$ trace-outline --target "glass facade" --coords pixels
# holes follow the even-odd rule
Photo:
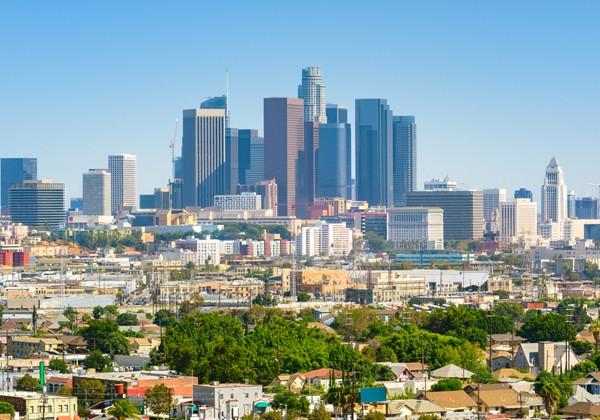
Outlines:
[[[0,161],[0,211],[4,214],[8,214],[9,210],[9,189],[11,185],[21,184],[25,181],[37,179],[37,158],[2,158]]]
[[[416,135],[416,126],[414,116],[393,116],[393,185],[394,197],[393,204],[397,207],[406,206],[407,194],[408,193],[416,190],[417,180],[416,176],[417,160]]]

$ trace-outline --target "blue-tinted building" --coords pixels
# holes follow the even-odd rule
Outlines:
[[[140,194],[139,197],[139,208],[140,210],[149,209],[154,209],[156,208],[155,203],[155,195],[153,194]]]
[[[260,180],[264,179],[264,142],[258,135],[257,129],[237,129],[238,138],[238,152],[237,156],[238,162],[238,184],[252,184]]]
[[[12,222],[21,223],[31,227],[55,229],[64,224],[65,218],[64,184],[47,181],[34,181],[28,180],[20,184],[12,185],[9,190],[9,208]]]
[[[81,197],[75,197],[70,199],[70,202],[69,211],[83,210],[83,198]]]
[[[385,99],[357,99],[355,103],[356,166],[356,177],[357,199],[367,201],[370,205],[381,206],[391,206],[393,202],[393,145],[392,112]]]
[[[317,172],[316,193],[317,197],[340,197],[348,199],[352,199],[351,148],[351,126],[347,121],[347,109],[333,104],[327,104],[327,123],[319,125],[319,146],[317,158]]]
[[[517,199],[528,199],[533,201],[533,192],[525,188],[520,188],[520,189],[514,191],[514,198]]]
[[[598,219],[598,199],[590,197],[583,197],[575,200],[575,217],[578,219]]]
[[[25,181],[37,179],[37,158],[2,158],[0,161],[0,208],[1,214],[8,214],[9,210],[9,189],[11,185],[21,184]]]
[[[393,116],[393,190],[394,198],[393,203],[395,207],[399,207],[406,206],[407,196],[408,193],[416,190],[417,186],[417,176],[416,178],[417,164],[416,125],[414,116]]]

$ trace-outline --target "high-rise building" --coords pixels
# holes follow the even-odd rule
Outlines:
[[[214,196],[218,194],[224,194],[229,192],[230,185],[227,181],[226,159],[228,155],[226,137],[225,109],[190,109],[183,111],[182,159],[183,175],[183,207],[192,206],[208,207],[212,206]]]
[[[246,132],[254,132],[250,134],[250,156],[249,167],[245,172],[245,184],[253,184],[264,179],[264,170],[265,166],[264,159],[264,139],[258,136],[256,130],[240,130],[240,136],[246,136]],[[239,184],[243,184],[240,180]]]
[[[424,182],[424,191],[457,191],[457,182],[450,180],[448,176],[447,176],[442,179],[433,178],[433,179]]]
[[[407,205],[413,207],[438,207],[443,209],[444,213],[444,240],[478,240],[482,238],[484,229],[483,210],[483,193],[480,191],[415,191],[408,193],[407,199]]]
[[[537,204],[528,199],[516,199],[513,201],[500,203],[500,240],[505,247],[518,241],[523,241],[531,243],[536,240],[538,231],[537,222]]]
[[[302,99],[290,98],[264,98],[264,136],[265,178],[275,180],[278,190],[278,214],[282,216],[295,216],[297,208],[298,182],[298,172],[301,168],[305,142],[304,135],[304,103]]]
[[[520,189],[514,191],[514,199],[529,199],[529,200],[533,201],[533,193],[529,190],[525,188],[520,188]]]
[[[343,223],[333,223],[319,222],[313,226],[305,226],[301,228],[299,233],[296,237],[296,251],[297,255],[308,256],[336,256],[340,257],[347,256],[352,250],[352,230]]]
[[[578,219],[597,219],[599,215],[598,208],[598,199],[590,197],[582,197],[575,200],[575,217]]]
[[[327,104],[327,123],[319,125],[319,145],[317,165],[316,197],[339,197],[347,199],[352,199],[352,172],[351,168],[352,162],[351,127],[347,120],[347,109],[335,104]]]
[[[90,169],[88,172],[83,174],[82,182],[83,202],[83,211],[85,215],[108,216],[111,214],[111,173],[105,169]]]
[[[575,191],[573,190],[572,190],[568,192],[567,197],[567,217],[570,218],[575,218],[576,210],[576,202],[577,196]]]
[[[385,99],[357,99],[355,105],[355,121],[356,153],[357,199],[366,201],[371,205],[391,206],[393,202],[393,165],[392,112]]]
[[[115,213],[127,208],[133,209],[137,209],[137,159],[135,155],[129,154],[121,154],[119,155],[112,155],[108,157],[108,170],[111,175],[111,212]]]
[[[83,198],[81,197],[72,197],[70,200],[69,211],[83,210]]]
[[[500,203],[507,201],[507,194],[506,189],[502,188],[490,188],[486,189],[483,189],[483,206],[484,220],[489,223],[491,221],[496,210],[499,210],[500,206]]]
[[[543,222],[564,222],[568,217],[567,194],[567,187],[565,183],[564,174],[562,168],[560,167],[556,158],[552,158],[546,169],[544,183],[541,189],[541,213]]]
[[[21,184],[25,181],[33,180],[37,180],[37,158],[2,158],[0,161],[0,214],[9,214],[9,190],[11,185]]]
[[[320,144],[319,135],[319,128],[320,124],[315,121],[304,123],[304,148],[299,160],[297,180],[297,193],[296,202],[297,215],[302,218],[309,218],[309,208],[313,205],[316,192],[316,184],[318,176],[319,144]]]
[[[161,210],[168,210],[172,208],[172,202],[171,191],[170,187],[160,187],[154,189],[154,208]]]
[[[12,222],[19,223],[32,227],[54,229],[64,225],[65,219],[64,183],[55,183],[48,180],[27,180],[22,183],[12,185],[9,190],[9,208]]]
[[[406,205],[406,197],[407,193],[417,190],[417,153],[415,116],[393,116],[393,182],[394,206],[398,207]]]
[[[155,195],[153,194],[140,194],[139,197],[139,209],[155,209]]]
[[[408,207],[388,209],[388,240],[394,242],[396,248],[416,250],[444,250],[444,211],[440,208]]]
[[[273,212],[273,216],[278,216],[278,188],[275,180],[271,179],[272,180],[262,180],[252,184],[239,185],[237,190],[238,194],[245,192],[254,192],[261,196],[261,205],[262,209],[271,209]]]
[[[239,175],[239,138],[238,136],[239,130],[235,128],[231,128],[227,127],[226,132],[226,156],[225,160],[226,174],[226,193],[235,193],[239,181],[238,177]]]
[[[326,110],[326,90],[322,80],[321,69],[318,67],[307,67],[302,70],[302,82],[298,88],[298,97],[304,101],[304,121],[308,122],[327,123]]]

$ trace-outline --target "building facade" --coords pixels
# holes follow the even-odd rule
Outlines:
[[[525,188],[521,188],[519,189],[514,191],[513,199],[528,199],[532,201],[533,201],[533,192]]]
[[[444,211],[440,208],[403,207],[401,208],[392,208],[388,210],[388,230],[387,239],[393,242],[396,248],[418,250],[444,250]]]
[[[298,88],[298,98],[303,99],[304,103],[304,121],[308,122],[327,123],[326,110],[326,89],[323,83],[321,71],[320,67],[307,67],[302,70],[302,81]]]
[[[37,180],[37,158],[2,158],[0,161],[0,214],[9,214],[9,190],[12,185],[20,184],[26,181]]]
[[[216,195],[214,199],[214,205],[218,210],[222,211],[235,210],[233,211],[244,210],[258,210],[262,209],[262,197],[255,192],[241,192],[240,194],[222,195]]]
[[[238,194],[245,192],[254,192],[261,196],[261,209],[271,209],[273,212],[273,216],[278,216],[278,190],[277,183],[273,180],[265,180],[257,181],[256,183],[247,185],[239,185],[237,190]]]
[[[575,200],[575,217],[578,219],[598,219],[599,212],[598,211],[598,199],[590,197],[582,197]]]
[[[82,182],[83,204],[83,211],[85,215],[89,215],[110,216],[112,203],[111,196],[111,173],[105,169],[90,169],[88,172],[83,174]]]
[[[191,206],[208,207],[213,204],[213,197],[218,194],[226,194],[230,185],[227,181],[227,159],[228,155],[226,141],[226,109],[201,109],[189,109],[183,111],[182,161],[183,175],[182,195],[184,207]]]
[[[297,208],[298,182],[298,172],[301,168],[305,142],[304,135],[304,105],[303,100],[294,98],[264,98],[264,139],[265,161],[265,178],[275,180],[278,191],[278,215],[285,216],[295,216]]]
[[[416,125],[414,116],[393,116],[393,182],[394,206],[399,207],[406,205],[406,197],[408,192],[416,191],[417,185],[417,156],[416,133]]]
[[[122,154],[118,155],[112,155],[108,157],[108,170],[111,175],[111,212],[115,213],[128,208],[133,210],[137,209],[137,156],[130,154]]]
[[[55,183],[48,180],[37,180],[35,181],[24,181],[23,183],[14,185],[9,189],[9,209],[12,221],[16,223],[21,223],[31,227],[56,229],[65,223],[65,213],[64,184],[60,183]]]
[[[332,256],[345,257],[352,251],[352,230],[346,227],[345,223],[332,223],[320,222],[315,225],[302,227],[299,233],[296,237],[296,255],[312,257],[315,256],[323,256],[327,257]]]
[[[500,209],[500,203],[507,201],[507,194],[506,189],[502,188],[490,188],[488,189],[483,189],[483,209],[484,219],[487,223],[491,221],[495,212]]]
[[[544,183],[541,189],[541,211],[542,221],[547,222],[555,222],[562,223],[568,218],[568,208],[567,187],[565,183],[564,174],[562,168],[560,167],[556,158],[552,158],[546,169]]]
[[[517,199],[513,201],[500,203],[500,236],[501,242],[505,247],[516,242],[522,241],[530,244],[536,240],[538,231],[537,224],[537,203],[533,202],[528,199]]]
[[[238,129],[238,184],[253,184],[264,179],[264,139],[258,136],[258,131],[254,129]]]
[[[355,104],[356,171],[357,199],[367,201],[370,205],[391,206],[393,202],[393,145],[392,112],[385,99],[356,99]]]
[[[407,205],[414,207],[438,207],[443,209],[444,213],[444,240],[478,240],[482,238],[484,229],[483,210],[483,193],[479,191],[416,191],[408,194]]]

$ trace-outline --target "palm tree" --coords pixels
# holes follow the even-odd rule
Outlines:
[[[127,399],[121,399],[123,400],[118,400],[107,410],[108,414],[114,417],[119,420],[131,419],[139,417],[139,411],[137,407]]]
[[[598,344],[600,337],[600,319],[599,319],[595,321],[590,325],[590,332],[593,334],[595,342],[595,350],[597,353],[598,349]]]
[[[557,385],[552,382],[546,381],[541,383],[538,391],[538,395],[543,398],[544,404],[548,415],[552,415],[556,408],[561,397],[560,391]]]

